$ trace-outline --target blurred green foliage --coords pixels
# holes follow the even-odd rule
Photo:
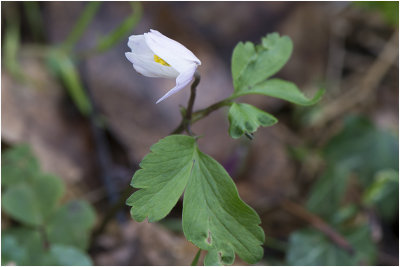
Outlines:
[[[397,1],[356,1],[358,2],[354,2],[353,1],[354,5],[367,9],[366,10],[376,11],[380,12],[382,16],[385,20],[388,23],[394,26],[398,26],[399,22],[399,2]]]
[[[37,160],[26,145],[20,145],[6,151],[2,155],[2,212],[20,224],[12,224],[12,226],[2,230],[2,265],[13,263],[20,265],[91,265],[92,263],[85,251],[88,247],[90,232],[94,225],[96,214],[90,204],[85,201],[74,200],[61,205],[59,203],[65,189],[63,183],[58,177],[41,172]]]
[[[376,249],[371,239],[368,227],[364,226],[352,227],[345,230],[341,231],[343,235],[355,249],[355,253],[349,253],[331,242],[324,234],[314,229],[305,229],[297,231],[291,234],[289,242],[289,247],[287,255],[287,263],[291,265],[297,265],[314,266],[318,265],[329,266],[358,265],[364,265],[374,263],[376,256]]]
[[[127,17],[114,29],[109,33],[101,37],[94,46],[86,51],[75,51],[74,48],[81,38],[97,13],[102,4],[101,2],[87,2],[85,7],[76,23],[63,43],[59,46],[54,46],[46,45],[42,47],[48,63],[48,68],[59,81],[63,84],[76,107],[77,107],[81,114],[87,116],[91,113],[92,109],[91,103],[84,87],[78,66],[82,60],[100,53],[104,53],[128,37],[142,17],[142,5],[138,2],[131,2],[132,13]],[[3,51],[5,56],[3,62],[6,69],[18,80],[23,81],[27,78],[22,70],[17,56],[20,48],[21,28],[21,14],[16,3],[6,3],[5,8],[7,9]],[[36,42],[44,40],[44,31],[42,17],[38,2],[23,2],[24,12],[32,39]]]
[[[323,149],[322,153],[327,165],[326,171],[322,175],[316,183],[311,191],[307,205],[310,210],[328,219],[339,208],[342,203],[345,192],[351,176],[356,178],[363,190],[366,190],[374,181],[375,175],[380,171],[386,169],[398,170],[398,138],[393,134],[387,131],[376,128],[367,118],[350,116],[345,120],[343,130],[329,141]]]
[[[398,137],[393,133],[378,128],[369,120],[363,117],[355,116],[348,116],[344,121],[343,129],[328,141],[322,149],[322,156],[326,163],[325,170],[313,186],[308,197],[307,208],[322,217],[349,241],[355,251],[354,256],[335,245],[323,234],[313,229],[302,229],[290,234],[289,247],[286,257],[289,264],[294,265],[366,265],[375,263],[377,251],[366,220],[354,220],[364,209],[374,209],[382,219],[387,220],[393,219],[398,213]],[[357,200],[357,194],[349,196],[349,190],[360,192]]]

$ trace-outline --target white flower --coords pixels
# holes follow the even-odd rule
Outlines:
[[[199,59],[189,50],[181,44],[167,37],[155,30],[150,30],[150,32],[139,35],[133,35],[129,37],[128,45],[132,52],[125,53],[128,60],[132,63],[135,70],[142,75],[149,77],[155,77],[172,78],[176,79],[176,86],[170,90],[155,103],[158,103],[181,90],[190,83],[197,68],[201,63]]]

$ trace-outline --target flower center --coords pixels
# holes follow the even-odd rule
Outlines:
[[[159,56],[155,55],[154,56],[154,61],[162,65],[170,67],[170,65],[161,58]]]

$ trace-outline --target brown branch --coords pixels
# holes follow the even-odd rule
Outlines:
[[[333,242],[337,245],[351,254],[354,253],[354,249],[346,239],[339,233],[335,230],[327,223],[322,219],[316,215],[310,212],[300,205],[289,200],[283,200],[280,204],[281,207],[291,214],[298,217],[311,224],[315,228],[320,231],[324,234]]]
[[[391,37],[376,60],[368,70],[361,81],[353,88],[347,91],[337,98],[324,106],[318,119],[315,123],[315,127],[320,127],[329,121],[346,113],[357,104],[363,103],[379,84],[390,68],[398,59],[398,32],[396,31]]]

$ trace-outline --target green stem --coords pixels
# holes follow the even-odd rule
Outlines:
[[[84,10],[82,14],[67,38],[63,45],[64,49],[68,51],[70,51],[80,38],[96,13],[101,4],[101,2],[89,2]]]
[[[191,264],[191,266],[197,266],[201,252],[201,251],[200,247],[194,258]]]
[[[190,124],[191,125],[198,121],[207,116],[214,111],[217,110],[222,107],[226,106],[230,106],[233,102],[231,100],[237,97],[236,94],[235,96],[231,96],[225,99],[213,104],[206,108],[197,111],[192,113],[191,115]],[[170,134],[170,135],[174,134],[178,134],[185,130],[185,118],[183,118],[181,122]]]

